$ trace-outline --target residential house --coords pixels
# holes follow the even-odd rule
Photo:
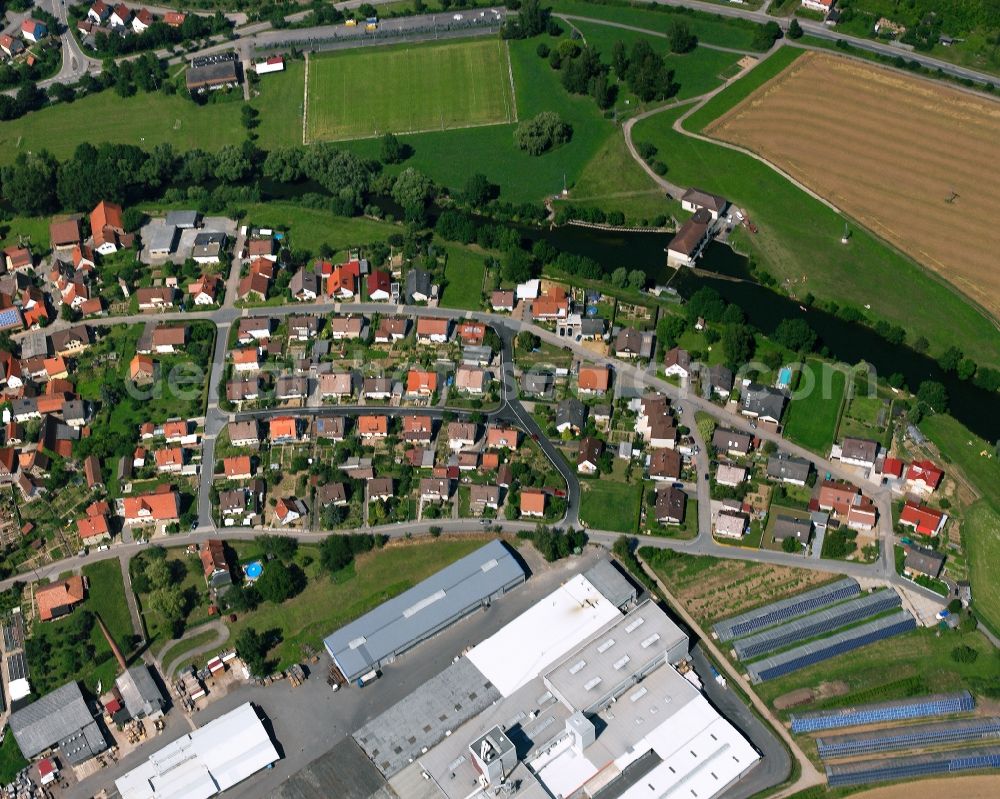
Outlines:
[[[140,34],[146,31],[156,21],[153,15],[147,8],[141,8],[132,18],[131,23],[131,27],[136,34]]]
[[[276,263],[278,259],[278,246],[277,241],[272,235],[262,235],[258,234],[252,236],[246,244],[246,260],[252,261],[260,259]]]
[[[767,464],[767,476],[771,479],[800,486],[805,486],[811,470],[811,463],[806,459],[795,457],[782,453],[778,453],[769,457]]]
[[[168,524],[178,522],[180,513],[180,498],[178,492],[171,490],[167,490],[133,496],[126,496],[123,500],[124,524],[129,527],[156,524]]]
[[[673,377],[678,377],[683,380],[688,379],[691,369],[691,358],[689,352],[678,347],[674,347],[667,352],[665,358],[665,375]]]
[[[837,0],[800,0],[800,5],[805,9],[823,14],[828,14],[833,8]]]
[[[415,397],[430,397],[437,391],[438,377],[437,373],[433,371],[417,369],[412,369],[408,371],[407,380],[407,387],[406,392],[408,396]]]
[[[149,355],[136,354],[130,362],[130,377],[133,382],[138,385],[142,385],[150,382],[154,379],[155,371],[154,360]]]
[[[472,423],[462,422],[449,422],[447,429],[448,443],[450,448],[454,450],[458,450],[471,447],[475,444],[476,438],[476,425]]]
[[[430,416],[422,415],[404,415],[402,421],[402,436],[403,440],[409,443],[425,443],[430,442],[433,438],[433,421]]]
[[[108,255],[116,252],[123,243],[123,238],[126,232],[123,225],[122,209],[120,205],[101,200],[90,213],[90,224],[94,250],[101,255]]]
[[[154,452],[154,459],[157,471],[160,473],[178,473],[183,470],[185,459],[185,452],[183,448],[179,447],[170,447],[172,448],[159,449]]]
[[[221,279],[216,275],[204,275],[196,281],[188,285],[188,294],[190,295],[195,306],[207,306],[217,304],[219,299],[219,292],[222,285]]]
[[[513,312],[515,305],[515,292],[508,290],[496,290],[491,293],[491,307],[494,312]]]
[[[391,297],[391,275],[383,270],[374,269],[366,278],[366,288],[369,301],[376,302],[382,302],[389,301]]]
[[[673,449],[665,448],[653,449],[648,458],[648,477],[655,481],[671,481],[679,479],[681,473],[682,461],[680,453]]]
[[[383,377],[379,378],[364,378],[362,386],[362,397],[367,400],[387,400],[391,398],[392,394],[392,381],[388,378]]]
[[[403,340],[406,336],[409,324],[409,320],[405,318],[391,317],[382,317],[374,336],[375,343],[394,343]]]
[[[597,473],[599,469],[599,461],[604,451],[604,442],[599,439],[592,437],[584,437],[579,443],[576,461],[577,471],[582,474],[593,475]]]
[[[886,457],[876,462],[876,474],[880,474],[886,480],[892,479],[897,480],[902,478],[905,465],[899,458],[893,457]]]
[[[903,574],[911,578],[922,576],[934,579],[939,577],[945,561],[945,556],[933,550],[909,545],[906,549]]]
[[[632,359],[641,358],[648,359],[652,357],[655,343],[655,335],[650,331],[641,332],[630,327],[621,329],[615,339],[614,350],[616,357]]]
[[[128,27],[132,19],[132,12],[123,4],[120,3],[114,7],[108,20],[110,27]]]
[[[229,381],[226,387],[226,392],[227,400],[234,403],[251,402],[255,401],[260,398],[261,386],[261,382],[259,378],[252,378]]]
[[[451,492],[450,487],[451,480],[444,478],[429,477],[431,478],[421,478],[419,482],[419,490],[421,500],[427,502],[443,502],[448,500]]]
[[[49,621],[69,614],[75,606],[84,601],[86,592],[84,578],[78,575],[72,575],[54,583],[38,588],[35,592],[34,597],[38,612],[38,616],[41,621]]]
[[[731,370],[724,365],[719,364],[709,367],[703,372],[707,390],[719,397],[728,398],[732,391],[734,383],[733,374]]]
[[[947,514],[942,511],[933,509],[926,505],[907,500],[898,519],[900,526],[909,527],[924,535],[933,536],[938,534],[943,530],[948,518]]]
[[[749,453],[753,442],[753,437],[746,433],[725,428],[720,427],[715,430],[713,436],[712,445],[717,452],[723,452],[732,455],[745,455]]]
[[[457,334],[459,339],[463,345],[481,346],[485,339],[486,329],[486,325],[476,322],[465,321],[459,324],[457,328]]]
[[[388,417],[384,415],[363,415],[358,417],[357,423],[359,436],[366,441],[376,439],[384,439],[388,437]]]
[[[417,320],[416,331],[417,343],[424,344],[444,344],[449,340],[450,322],[448,319],[421,317]]]
[[[172,287],[163,286],[161,287],[149,287],[137,288],[136,294],[139,311],[156,310],[162,310],[175,307],[175,289]]]
[[[677,439],[677,429],[671,412],[669,399],[661,395],[647,395],[639,400],[635,429],[651,448],[675,448]]]
[[[566,319],[570,312],[571,302],[562,286],[552,286],[546,293],[533,300],[531,306],[532,318],[537,321],[550,321]]]
[[[102,542],[110,540],[112,536],[107,517],[103,515],[93,515],[76,520],[77,532],[82,544],[87,547],[100,545]]]
[[[183,24],[186,18],[186,14],[179,12],[174,12],[170,11],[163,14],[163,22],[168,26],[174,28],[180,28]]]
[[[851,506],[855,503],[857,497],[861,495],[858,487],[844,481],[824,480],[821,485],[817,500],[820,509],[834,512],[839,516],[846,518]]]
[[[296,339],[300,341],[307,341],[316,337],[319,331],[319,320],[316,316],[308,315],[303,316],[289,316],[287,323],[288,334],[290,339]]]
[[[187,327],[183,326],[164,327],[159,326],[152,331],[152,342],[153,350],[159,354],[171,354],[183,350],[186,342]]]
[[[235,373],[253,373],[259,371],[260,367],[260,355],[256,347],[235,350],[231,352],[233,363],[233,368]]]
[[[238,326],[237,337],[238,342],[245,345],[254,342],[270,339],[273,323],[269,317],[252,316],[241,318]]]
[[[544,517],[547,493],[539,489],[524,488],[520,494],[520,516],[525,517],[540,518]]]
[[[29,271],[33,269],[33,257],[29,248],[25,247],[12,246],[5,248],[4,253],[6,266],[8,271]]]
[[[714,535],[724,538],[735,539],[741,539],[745,534],[749,525],[749,518],[747,514],[739,511],[723,507],[716,515],[714,521]]]
[[[253,271],[252,268],[250,273],[240,279],[237,289],[237,298],[241,300],[248,301],[264,302],[267,298],[268,290],[270,286],[270,279],[268,275],[261,271]]]
[[[89,455],[84,461],[83,465],[85,478],[87,482],[88,488],[93,489],[93,488],[103,486],[103,480],[100,462],[98,458],[94,455]]]
[[[422,269],[416,268],[412,268],[406,273],[405,286],[405,294],[408,304],[424,303],[430,300],[434,294],[434,287],[432,286],[430,273]]]
[[[719,463],[716,473],[716,484],[724,486],[735,487],[743,483],[746,478],[746,469],[742,467],[726,463]]]
[[[329,329],[331,337],[334,341],[353,340],[360,338],[364,328],[364,317],[358,316],[351,316],[347,317],[336,317],[330,320],[329,325]]]
[[[507,449],[515,452],[518,448],[519,432],[515,427],[499,426],[491,426],[487,429],[486,442],[487,449]]]
[[[868,498],[863,496],[859,496],[848,512],[846,519],[847,526],[852,529],[860,531],[870,531],[875,528],[877,521],[877,510],[874,503]]]
[[[339,400],[348,399],[353,396],[353,378],[351,373],[347,372],[330,372],[319,375],[319,387],[321,399],[335,398]]]
[[[605,366],[585,366],[581,365],[579,369],[578,378],[578,390],[582,393],[595,395],[604,393],[608,391],[610,383],[610,369]]]
[[[232,575],[229,563],[226,555],[224,541],[217,539],[208,539],[198,552],[202,565],[204,578],[209,588],[215,590],[222,589],[232,584]],[[246,502],[239,510],[243,510]]]
[[[932,462],[928,460],[922,460],[911,463],[906,472],[905,478],[907,490],[925,494],[929,494],[937,489],[944,475],[943,471]]]
[[[810,517],[798,517],[780,513],[776,518],[773,528],[773,536],[775,541],[783,541],[790,538],[794,539],[803,547],[808,544],[812,529],[812,523]]]
[[[323,280],[325,292],[329,297],[341,300],[352,300],[358,292],[358,282],[360,275],[360,261],[353,260],[346,263],[335,266],[328,262],[320,262],[319,267],[320,273]]]
[[[314,269],[310,269],[303,267],[295,272],[290,280],[289,289],[292,296],[298,301],[311,302],[316,300],[320,293],[320,276]]]
[[[779,424],[786,401],[786,395],[778,389],[754,383],[750,383],[743,388],[741,403],[741,414],[765,422]]]
[[[689,188],[681,197],[682,210],[694,213],[703,209],[708,212],[712,220],[717,220],[719,216],[724,214],[729,204],[727,199],[696,188]]]
[[[282,525],[289,525],[302,518],[308,515],[308,509],[303,501],[295,497],[283,497],[278,499],[275,508],[275,520]]]
[[[225,478],[231,480],[247,480],[252,478],[253,472],[251,457],[244,455],[224,457],[223,466],[223,473]]]
[[[14,481],[18,467],[18,460],[17,462],[18,451],[12,446],[0,448],[0,483],[8,484]]]
[[[462,365],[457,370],[455,376],[455,388],[459,391],[478,396],[484,393],[489,377],[488,373],[483,369],[479,367]]]
[[[283,444],[295,442],[299,439],[299,430],[298,421],[295,417],[287,416],[271,418],[269,422],[269,439],[272,444]]]
[[[530,396],[543,397],[547,397],[551,396],[554,385],[554,377],[549,373],[532,371],[523,373],[520,380],[521,389],[524,394]]]
[[[840,448],[839,456],[836,452],[832,457],[838,457],[844,463],[869,470],[873,468],[879,452],[879,444],[871,440],[849,437],[845,437]]]
[[[317,438],[331,440],[337,442],[344,440],[346,432],[346,418],[342,416],[321,416],[316,418],[314,426],[315,434]]]
[[[22,21],[21,26],[21,32],[24,39],[33,43],[40,41],[46,37],[49,32],[46,24],[33,18],[29,18]]]
[[[498,486],[494,485],[474,485],[470,486],[470,509],[473,514],[477,516],[482,516],[486,509],[490,509],[494,511],[498,510],[500,501],[500,490]]]
[[[390,500],[394,495],[394,486],[392,478],[384,477],[382,478],[373,478],[367,481],[367,489],[369,501],[377,500],[384,502]]]
[[[0,35],[0,51],[9,58],[13,59],[25,50],[24,45],[20,39],[5,33]],[[55,244],[53,240],[53,248]]]
[[[556,407],[555,425],[558,432],[563,433],[569,431],[575,435],[579,434],[584,429],[587,413],[587,408],[581,401],[574,398],[568,398],[559,402]]]
[[[230,444],[237,447],[256,447],[260,445],[259,429],[257,421],[252,420],[228,422],[227,428]]]
[[[541,283],[540,279],[535,278],[516,285],[515,289],[517,301],[529,300],[533,300],[539,297],[541,290]]]
[[[671,486],[657,487],[654,509],[655,520],[660,524],[677,525],[682,524],[684,520],[687,501],[687,496],[681,489]]]

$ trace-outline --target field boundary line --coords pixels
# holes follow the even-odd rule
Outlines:
[[[512,69],[512,61],[510,56],[509,41],[504,40],[504,44],[508,69],[508,73],[511,91],[511,99],[513,120],[514,124],[518,122],[518,115],[516,101],[516,93],[515,82]]]
[[[307,130],[308,108],[308,91],[309,69],[309,54],[306,50],[305,57],[304,84],[303,107],[303,117],[302,140],[303,145],[308,145]]]
[[[395,136],[414,135],[461,130],[495,126],[502,126],[512,124],[509,120],[499,120],[497,121],[474,123],[444,127],[436,127],[411,130],[393,131]],[[326,141],[332,143],[341,142],[358,141],[379,138],[382,134],[373,134],[371,135],[342,137],[331,139],[318,139],[318,141]]]

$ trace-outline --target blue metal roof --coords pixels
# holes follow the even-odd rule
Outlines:
[[[484,601],[524,581],[525,572],[511,551],[501,541],[495,540],[441,570],[406,592],[384,603],[355,621],[333,633],[324,640],[326,648],[346,678],[352,680],[380,666],[385,660],[406,650],[480,606]]]

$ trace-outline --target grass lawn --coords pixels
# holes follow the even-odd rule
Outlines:
[[[13,734],[7,727],[0,749],[0,784],[6,785],[12,782],[17,773],[29,765],[28,761],[24,758]]]
[[[215,630],[209,629],[188,638],[172,644],[168,642],[159,654],[159,661],[165,669],[176,659],[198,647],[211,641],[218,637],[218,635]]]
[[[937,414],[924,418],[920,423],[919,428],[939,449],[949,461],[957,465],[976,488],[996,509],[1000,509],[1000,461],[996,454],[994,446],[972,433],[963,425],[948,415]]]
[[[581,481],[582,493],[580,511],[580,518],[589,528],[633,534],[638,527],[642,489],[641,482],[630,484],[602,478],[598,480],[589,480]]]
[[[4,241],[5,246],[16,245],[19,237],[25,237],[27,244],[34,254],[39,255],[46,253],[50,249],[49,225],[52,220],[48,217],[15,217],[0,223],[0,241]]]
[[[509,41],[510,59],[515,81],[518,119],[525,120],[543,111],[554,111],[573,126],[573,136],[570,142],[540,156],[531,156],[516,148],[513,139],[514,125],[492,125],[403,136],[404,142],[413,148],[413,155],[402,164],[386,169],[391,173],[412,165],[439,183],[460,190],[471,173],[482,172],[494,183],[500,185],[502,199],[512,202],[536,202],[563,189],[564,179],[571,186],[577,181],[584,168],[615,129],[613,123],[604,119],[591,97],[570,95],[561,87],[560,72],[554,70],[536,54],[537,40]],[[369,139],[343,143],[344,147],[370,158],[378,157],[379,145],[378,140]]]
[[[381,603],[403,592],[447,565],[484,545],[483,539],[442,539],[394,545],[360,556],[353,564],[332,577],[321,571],[317,547],[300,547],[297,560],[307,555],[314,559],[304,569],[308,577],[308,585],[301,594],[279,605],[264,602],[255,612],[241,615],[235,624],[230,624],[233,641],[245,627],[253,627],[259,632],[274,630],[280,631],[281,641],[268,657],[276,660],[279,669],[299,661],[302,656],[301,644],[307,644],[318,650],[324,637],[345,624],[369,611]]]
[[[859,651],[846,653],[777,679],[760,684],[755,689],[762,699],[770,704],[779,696],[799,688],[817,688],[820,684],[837,681],[845,683],[852,694],[886,685],[887,675],[891,675],[892,683],[887,688],[898,683],[900,690],[906,690],[906,678],[916,677],[921,680],[926,693],[951,692],[969,688],[975,691],[976,680],[993,681],[1000,679],[1000,663],[990,643],[979,632],[946,631],[939,636],[936,629],[920,628],[911,632],[872,644]],[[980,655],[974,663],[958,663],[951,658],[951,651],[962,644],[976,649]],[[890,690],[887,695],[879,695],[878,701],[900,698]],[[809,710],[808,706],[801,706],[796,711]]]
[[[993,631],[1000,631],[1000,584],[994,570],[1000,562],[1000,512],[983,499],[969,507],[962,525],[962,541],[968,552],[970,572],[973,594],[973,607]]]
[[[237,144],[245,138],[240,121],[241,102],[230,102],[200,106],[181,94],[169,96],[161,93],[141,93],[122,99],[112,89],[66,104],[59,104],[4,123],[0,128],[0,163],[10,163],[22,152],[46,149],[60,159],[68,158],[79,144],[109,142],[134,144],[148,149],[166,141],[180,151],[197,148],[214,151],[227,144]]]
[[[254,225],[270,227],[288,231],[291,245],[295,250],[306,249],[317,255],[320,246],[325,243],[333,247],[338,254],[346,252],[349,248],[377,241],[384,241],[390,234],[399,230],[393,224],[360,217],[341,217],[326,211],[283,202],[270,202],[246,206],[247,219]]]
[[[485,272],[485,252],[475,252],[470,248],[447,243],[444,247],[447,254],[447,261],[445,271],[445,278],[447,282],[440,303],[442,307],[476,310],[482,307],[482,295]]]
[[[605,61],[610,59],[614,43],[622,40],[629,49],[635,41],[642,40],[649,42],[653,49],[665,58],[667,68],[674,70],[674,80],[680,87],[673,100],[683,100],[703,94],[717,87],[724,80],[722,76],[731,70],[741,57],[737,53],[701,48],[683,55],[670,53],[663,27],[655,28],[646,33],[615,27],[598,21],[586,22],[574,20],[573,24],[583,35],[588,45],[597,49]],[[620,111],[626,111],[620,98],[618,107]]]
[[[85,607],[99,616],[104,622],[112,636],[126,656],[130,650],[129,642],[134,633],[125,594],[125,588],[118,559],[110,559],[85,566],[82,571],[89,584]],[[102,644],[106,642],[98,630],[97,636]]]
[[[262,76],[258,86],[259,94],[249,103],[260,112],[259,125],[255,130],[259,137],[258,145],[265,149],[290,146],[302,143],[302,124],[304,93],[305,62],[301,60],[286,60],[285,71]]]
[[[456,42],[359,48],[313,57],[308,66],[307,141],[338,140],[378,136],[386,132],[405,133],[512,122],[516,120],[506,43],[497,37]]]
[[[652,30],[665,30],[671,19],[683,20],[700,41],[726,47],[749,50],[757,25],[753,23],[726,19],[714,15],[696,13],[692,14],[669,10],[652,11],[642,7],[645,3],[639,3],[635,6],[612,4],[593,4],[576,0],[555,0],[551,4],[554,14],[565,14],[611,21]]]
[[[784,431],[789,439],[818,453],[827,454],[834,440],[846,383],[846,375],[841,371],[817,361],[809,361],[804,364],[796,396],[790,404]]]
[[[748,237],[750,255],[781,282],[787,280],[795,291],[859,306],[871,304],[871,315],[903,326],[912,339],[922,335],[944,347],[954,344],[982,364],[1000,363],[994,327],[984,316],[906,257],[893,251],[861,227],[853,225],[849,246],[840,243],[845,219],[791,184],[766,165],[746,155],[676,133],[671,124],[684,110],[673,108],[636,124],[634,138],[656,144],[669,169],[669,178],[681,185],[697,185],[708,191],[720,193],[746,209],[759,228],[758,234]],[[899,285],[907,285],[907,293],[898,292]],[[912,314],[914,307],[921,307],[921,314]]]
[[[179,579],[178,587],[184,593],[189,611],[185,619],[186,628],[208,618],[208,604],[207,589],[201,568],[201,563],[196,556],[186,556],[182,548],[167,550],[166,559],[173,575]],[[146,627],[148,640],[153,648],[172,638],[172,631],[160,614],[155,604],[151,602],[148,594],[139,594],[140,608]]]

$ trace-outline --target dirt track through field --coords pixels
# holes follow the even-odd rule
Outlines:
[[[777,165],[948,281],[1000,319],[1000,171],[996,164],[997,143],[1000,139],[1000,104],[928,81],[829,54],[810,52],[705,129],[708,135],[749,148]]]
[[[852,799],[941,799],[941,797],[961,797],[961,799],[996,799],[1000,794],[1000,776],[994,775],[964,777],[949,777],[945,779],[932,779],[883,787],[852,795]]]

